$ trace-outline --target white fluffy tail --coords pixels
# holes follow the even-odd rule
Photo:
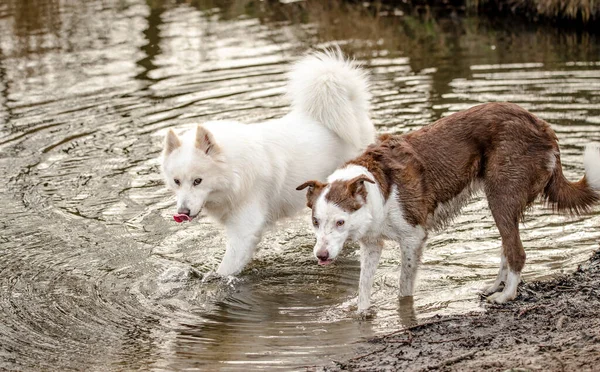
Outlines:
[[[586,146],[584,154],[584,163],[586,178],[589,185],[594,189],[600,191],[600,144],[590,144]]]
[[[353,145],[358,149],[363,149],[375,140],[375,131],[369,116],[369,85],[366,72],[358,67],[351,61],[345,59],[339,48],[311,54],[300,60],[295,64],[289,74],[289,87],[288,93],[292,100],[292,108],[306,114],[314,120],[329,128],[345,141]]]

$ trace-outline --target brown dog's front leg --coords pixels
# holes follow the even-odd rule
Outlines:
[[[367,311],[370,305],[370,295],[375,273],[380,259],[383,247],[383,243],[382,239],[377,241],[360,241],[360,256],[361,268],[359,285],[358,306],[358,312],[363,313]]]
[[[422,252],[427,236],[426,230],[419,226],[415,226],[410,232],[405,234],[399,241],[402,255],[401,270],[399,282],[400,292],[400,297],[409,296],[413,296],[417,272],[421,260]]]

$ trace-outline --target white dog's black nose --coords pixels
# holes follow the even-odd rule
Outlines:
[[[190,214],[190,210],[191,209],[187,208],[181,207],[183,208],[179,208],[177,213],[179,214],[183,214],[189,216]]]

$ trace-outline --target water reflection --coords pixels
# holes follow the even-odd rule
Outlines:
[[[599,45],[596,35],[491,22],[455,14],[445,17],[353,3],[307,1],[288,4],[271,1],[153,1],[131,0],[87,1],[10,1],[0,3],[0,174],[7,182],[0,184],[0,291],[0,369],[239,369],[241,363],[272,369],[325,363],[352,351],[352,341],[402,326],[408,327],[427,315],[479,309],[477,290],[496,275],[500,242],[484,199],[476,198],[448,230],[431,237],[414,298],[397,299],[399,253],[393,243],[388,244],[376,277],[373,300],[378,312],[372,321],[357,321],[347,309],[353,304],[359,273],[356,251],[349,247],[335,267],[319,268],[310,257],[313,239],[307,214],[286,222],[266,235],[256,259],[237,283],[203,283],[198,277],[216,267],[223,253],[224,237],[220,228],[205,219],[188,226],[175,226],[168,217],[174,202],[162,185],[157,158],[164,128],[190,126],[204,120],[233,119],[250,123],[283,115],[289,105],[283,94],[287,64],[308,48],[337,43],[364,63],[373,76],[373,117],[380,131],[405,132],[478,102],[508,100],[519,103],[551,122],[560,139],[566,175],[574,180],[582,175],[581,154],[584,143],[600,140]],[[528,250],[527,280],[574,268],[598,245],[600,213],[568,220],[536,206],[522,229],[522,239]]]
[[[153,80],[147,75],[153,70],[157,68],[154,61],[156,57],[161,53],[161,36],[160,34],[162,22],[162,15],[165,10],[163,1],[161,0],[156,1],[148,0],[148,5],[150,12],[146,18],[148,27],[143,32],[145,39],[148,42],[140,48],[144,52],[145,57],[137,61],[137,64],[144,70],[136,76],[137,79],[146,80]]]
[[[418,321],[415,309],[414,298],[413,296],[407,296],[403,297],[400,297],[398,301],[398,314],[400,323],[404,328],[408,328],[418,324]]]
[[[5,57],[0,47],[0,105],[2,109],[0,112],[0,120],[5,123],[9,124],[13,116],[11,107],[8,105],[9,99],[9,95],[10,83],[8,79],[6,69],[4,63]]]
[[[15,48],[15,52],[20,56],[24,56],[32,54],[41,54],[52,49],[56,46],[51,40],[57,38],[62,25],[60,6],[59,0],[10,0],[5,3],[7,13],[13,18],[12,27],[12,34],[17,37]]]

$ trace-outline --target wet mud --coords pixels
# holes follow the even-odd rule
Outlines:
[[[572,371],[597,371],[600,363],[600,249],[572,274],[559,276],[551,280],[530,282],[520,285],[517,300],[505,305],[484,305],[485,312],[468,313],[460,316],[444,316],[434,317],[424,322],[370,339],[357,349],[357,355],[342,361],[334,361],[332,367],[324,367],[322,371],[427,371],[431,370],[448,371],[539,371],[557,372]]]

